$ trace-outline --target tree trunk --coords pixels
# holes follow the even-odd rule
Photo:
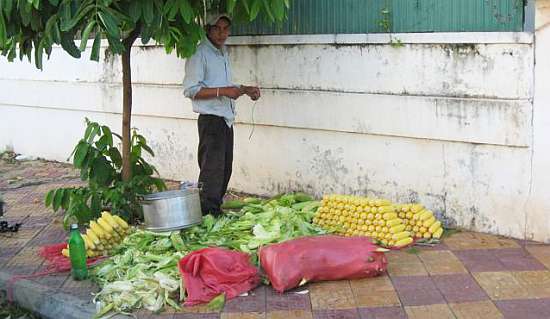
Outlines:
[[[130,133],[131,125],[132,99],[131,66],[131,61],[130,57],[131,53],[131,49],[140,32],[140,27],[138,25],[127,38],[123,40],[123,43],[125,50],[122,55],[122,74],[123,96],[122,130],[122,177],[123,181],[127,181],[131,179],[132,175],[130,157],[131,131]]]

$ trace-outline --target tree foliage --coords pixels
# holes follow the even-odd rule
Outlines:
[[[67,53],[76,58],[80,58],[87,46],[87,41],[93,39],[90,55],[90,59],[99,61],[101,40],[106,39],[112,52],[120,55],[125,49],[123,41],[134,32],[144,44],[152,40],[165,47],[167,54],[174,50],[179,57],[187,57],[193,53],[204,32],[201,26],[206,12],[212,10],[227,11],[239,21],[253,20],[262,13],[272,21],[282,21],[285,16],[285,9],[289,6],[288,0],[0,0],[0,51],[11,61],[19,55],[20,60],[27,56],[29,61],[34,60],[36,67],[42,69],[43,55],[50,56],[54,44],[60,45]],[[80,44],[75,43],[75,39],[81,39]]]

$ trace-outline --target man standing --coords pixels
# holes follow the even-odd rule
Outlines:
[[[198,162],[200,170],[199,181],[202,185],[201,196],[201,206],[203,214],[219,215],[221,211],[221,206],[232,172],[233,150],[233,127],[235,116],[235,100],[244,94],[248,95],[252,100],[257,100],[260,96],[260,91],[258,87],[236,85],[232,83],[231,67],[225,44],[227,39],[230,34],[231,20],[228,15],[221,14],[210,17],[207,21],[206,28],[207,38],[200,43],[195,54],[186,61],[185,69],[184,88],[184,95],[192,100],[193,111],[199,113],[198,124],[199,141],[198,154]]]

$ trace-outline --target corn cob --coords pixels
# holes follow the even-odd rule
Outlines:
[[[117,228],[123,227],[117,223],[109,212],[105,211],[101,213],[102,218],[114,229],[119,229]]]

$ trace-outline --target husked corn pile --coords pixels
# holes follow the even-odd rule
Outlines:
[[[94,221],[90,221],[90,227],[86,230],[86,234],[81,234],[85,244],[88,257],[104,256],[108,255],[111,250],[122,241],[129,231],[129,226],[123,219],[116,215],[111,215],[109,212],[105,211],[101,213],[101,217]],[[67,248],[62,250],[62,254],[67,257],[69,257],[69,250],[67,244]]]
[[[410,232],[406,231],[406,226],[398,216],[395,208],[389,200],[345,195],[325,195],[322,200],[322,205],[318,210],[313,222],[326,229],[332,230],[341,235],[350,236],[365,236],[374,238],[380,241],[384,246],[393,247],[400,247],[405,246],[413,242]]]
[[[395,206],[399,218],[403,220],[403,222],[406,226],[406,230],[410,232],[413,237],[427,239],[434,238],[439,239],[443,233],[442,223],[435,218],[432,211],[423,207],[421,204],[402,204]]]
[[[344,236],[365,236],[374,238],[380,241],[382,245],[389,247],[403,247],[413,242],[413,237],[424,238],[439,238],[443,231],[440,222],[435,220],[434,214],[419,204],[413,204],[393,205],[391,201],[384,199],[376,199],[365,197],[332,194],[323,196],[322,204],[313,220],[315,224]]]

